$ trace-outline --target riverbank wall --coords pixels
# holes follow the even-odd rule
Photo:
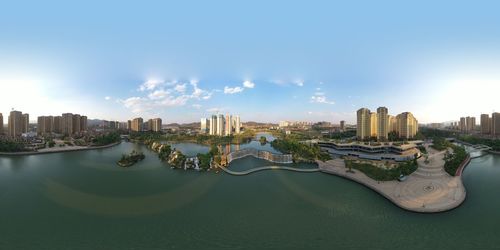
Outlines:
[[[0,152],[0,156],[17,156],[36,155],[44,154],[59,153],[70,152],[81,151],[99,149],[109,148],[120,144],[122,142],[120,141],[118,142],[101,146],[77,147],[79,148],[65,148],[43,151],[35,151],[15,152]]]

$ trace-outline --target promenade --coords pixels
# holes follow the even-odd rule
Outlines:
[[[246,175],[256,172],[267,170],[284,170],[296,172],[311,173],[318,172],[321,170],[317,168],[309,169],[296,168],[281,166],[270,166],[254,168],[249,170],[241,171],[234,171],[229,169],[222,166],[219,166],[223,171],[231,175],[239,176]]]
[[[418,168],[415,172],[408,176],[406,180],[402,182],[396,181],[377,181],[370,178],[360,171],[356,170],[352,173],[346,172],[345,164],[343,160],[339,159],[332,160],[325,162],[317,161],[319,168],[322,172],[339,176],[355,181],[377,192],[401,208],[412,212],[431,213],[447,211],[457,207],[465,200],[466,192],[460,176],[453,177],[446,173],[444,169],[444,162],[443,158],[445,151],[438,152],[428,147],[429,157],[429,162],[425,163],[423,157],[418,160]]]
[[[59,153],[65,152],[82,151],[87,150],[102,149],[112,147],[117,145],[121,143],[121,141],[110,144],[101,146],[71,146],[59,147],[47,148],[41,149],[37,151],[33,151],[13,152],[0,152],[0,155],[9,156],[13,156],[34,155],[42,154]]]

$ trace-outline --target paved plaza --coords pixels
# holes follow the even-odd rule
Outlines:
[[[422,156],[418,161],[418,169],[413,173],[403,182],[395,181],[377,181],[370,178],[361,172],[357,170],[353,173],[346,172],[345,164],[342,159],[336,159],[325,162],[318,161],[319,167],[323,172],[340,176],[347,178],[362,184],[376,191],[400,207],[410,211],[427,213],[440,212],[449,210],[459,206],[465,200],[466,192],[460,176],[453,177],[445,172],[443,159],[445,151],[438,152],[428,147],[429,157],[427,164]]]

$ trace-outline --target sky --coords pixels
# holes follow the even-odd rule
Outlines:
[[[146,119],[160,116],[164,123],[178,123],[194,122],[218,112],[240,115],[242,121],[277,122],[281,120],[320,121],[355,123],[355,111],[363,106],[372,110],[385,105],[393,115],[410,110],[421,123],[452,121],[462,116],[475,116],[500,110],[500,3],[493,1],[271,1],[92,1],[8,1],[0,3],[0,110],[5,116],[12,108],[28,113],[34,122],[39,115],[56,115],[67,112],[84,114],[92,119],[125,120],[140,116]]]

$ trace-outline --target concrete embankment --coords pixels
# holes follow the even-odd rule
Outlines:
[[[45,154],[58,153],[71,152],[89,150],[100,149],[109,148],[120,144],[121,142],[122,141],[110,144],[101,146],[95,146],[81,147],[75,146],[74,148],[70,147],[58,148],[54,148],[46,150],[40,151],[35,151],[15,152],[0,152],[1,157],[2,156],[13,156],[34,155]]]

